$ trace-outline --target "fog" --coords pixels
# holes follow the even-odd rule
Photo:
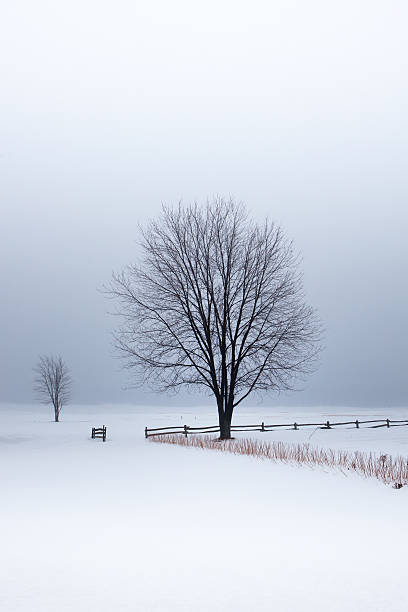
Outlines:
[[[326,331],[319,368],[298,393],[267,397],[264,402],[330,405],[408,405],[407,348],[407,156],[408,152],[407,3],[357,0],[339,2],[278,0],[274,2],[90,2],[15,1],[3,3],[0,30],[1,107],[0,123],[1,289],[0,312],[0,402],[31,402],[33,369],[39,354],[61,353],[72,370],[75,402],[133,402],[137,403],[202,402],[201,396],[171,399],[128,387],[130,383],[111,347],[111,333],[117,321],[107,313],[112,307],[100,290],[114,271],[137,258],[138,224],[159,213],[162,203],[200,201],[219,195],[245,202],[254,217],[260,220],[267,215],[281,225],[302,255],[305,286],[310,303],[317,308]]]

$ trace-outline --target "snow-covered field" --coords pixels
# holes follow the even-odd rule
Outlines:
[[[406,578],[408,487],[398,490],[359,477],[270,463],[252,458],[150,443],[144,439],[144,426],[157,427],[175,423],[193,425],[215,423],[214,409],[169,409],[116,406],[90,407],[67,407],[59,424],[51,422],[51,410],[40,406],[0,406],[1,520],[0,610],[5,612],[160,611],[210,611],[405,612],[408,606]],[[408,456],[408,426],[391,428],[277,431],[261,435],[271,440],[302,441],[339,448],[371,450]],[[240,410],[234,421],[238,423],[337,420],[352,418],[408,418],[408,410],[275,409],[260,407]],[[90,440],[91,425],[108,427],[108,441]]]

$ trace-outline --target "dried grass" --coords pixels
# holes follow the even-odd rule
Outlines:
[[[408,484],[408,462],[406,458],[400,456],[380,455],[358,451],[353,452],[341,450],[325,449],[312,446],[306,443],[300,444],[287,444],[275,441],[269,442],[246,438],[227,440],[219,440],[218,438],[202,436],[186,437],[181,434],[164,434],[148,438],[151,441],[157,443],[173,444],[182,446],[216,450],[235,454],[252,456],[257,458],[292,464],[306,465],[311,467],[316,466],[339,470],[343,473],[353,472],[363,477],[370,478],[375,478],[388,485],[392,484],[396,489]]]

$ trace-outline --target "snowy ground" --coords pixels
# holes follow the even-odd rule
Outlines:
[[[211,407],[199,411],[115,406],[67,408],[60,424],[51,423],[51,411],[41,407],[1,406],[0,411],[0,435],[1,497],[0,610],[5,612],[128,611],[210,611],[405,612],[408,606],[406,574],[408,487],[397,491],[376,481],[305,468],[278,465],[251,458],[150,443],[143,438],[144,425],[216,423]],[[300,441],[340,448],[354,448],[408,455],[408,426],[396,428],[281,431],[260,434],[271,440]],[[408,418],[408,410],[274,410],[260,407],[239,412],[235,422],[334,420],[353,418]],[[108,428],[108,441],[90,440],[90,427],[105,424]]]

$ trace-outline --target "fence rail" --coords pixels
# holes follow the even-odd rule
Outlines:
[[[103,440],[104,443],[106,440],[106,426],[102,426],[104,427],[98,428],[93,427],[91,431],[91,438],[94,439],[99,438]]]
[[[288,423],[268,424],[264,422],[256,425],[231,425],[231,432],[245,432],[258,431],[263,432],[272,431],[278,428],[287,428],[297,430],[302,427],[319,427],[322,429],[331,429],[334,427],[352,425],[359,429],[361,425],[368,425],[372,428],[385,427],[389,428],[395,426],[408,425],[408,420],[394,420],[386,418],[387,419],[362,420],[356,419],[352,421],[340,422],[332,422],[328,421],[321,423]],[[145,438],[169,434],[184,434],[185,436],[206,433],[217,433],[221,430],[218,425],[211,426],[191,427],[187,425],[176,426],[171,426],[156,428],[151,428],[145,427]]]

